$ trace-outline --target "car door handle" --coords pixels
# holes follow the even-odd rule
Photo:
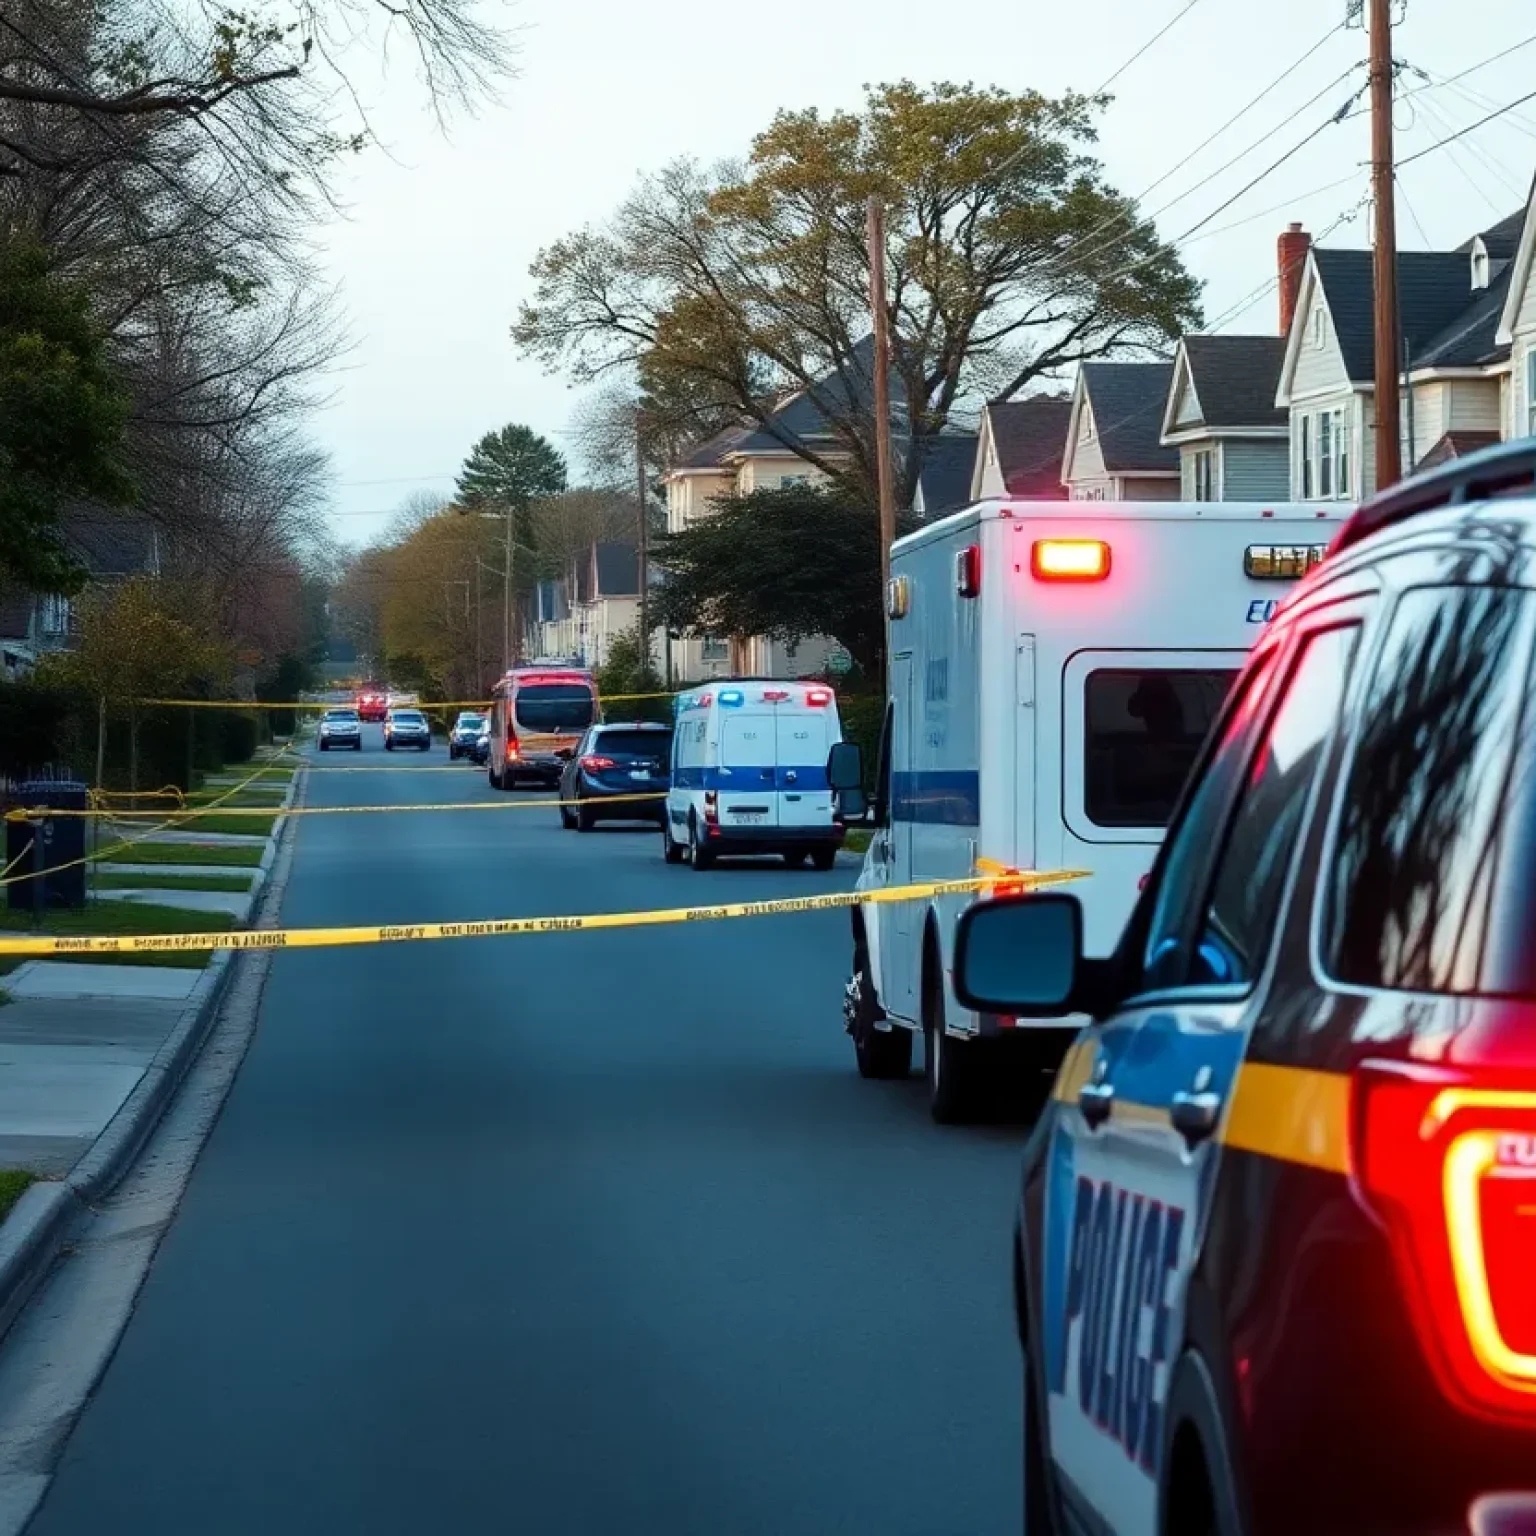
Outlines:
[[[1222,1101],[1218,1094],[1208,1091],[1178,1091],[1171,1097],[1170,1118],[1174,1127],[1191,1147],[1209,1137],[1217,1127]]]
[[[1089,1082],[1080,1088],[1078,1098],[1080,1110],[1091,1129],[1096,1128],[1108,1119],[1112,1111],[1114,1092],[1112,1084],[1105,1082]]]

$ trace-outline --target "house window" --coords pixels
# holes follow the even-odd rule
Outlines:
[[[1311,322],[1311,340],[1313,348],[1320,349],[1326,344],[1326,315],[1320,303],[1312,309],[1310,318]]]
[[[54,636],[66,635],[70,630],[71,607],[69,598],[57,595],[47,595],[42,598],[40,616],[40,627],[43,634]]]
[[[701,651],[701,660],[707,662],[728,660],[730,652],[728,640],[713,636],[707,635],[702,638]]]
[[[782,475],[778,481],[781,488],[810,484],[810,476],[806,474]]]
[[[1347,499],[1351,492],[1350,425],[1348,408],[1341,407],[1301,416],[1300,449],[1300,488],[1302,500],[1324,500]]]
[[[1190,456],[1192,501],[1200,502],[1213,502],[1218,500],[1216,454],[1215,448],[1194,451]]]

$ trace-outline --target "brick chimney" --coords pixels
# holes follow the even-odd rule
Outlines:
[[[1288,336],[1296,307],[1306,259],[1312,243],[1312,237],[1305,232],[1301,223],[1292,223],[1278,238],[1278,267],[1280,310],[1280,335]]]

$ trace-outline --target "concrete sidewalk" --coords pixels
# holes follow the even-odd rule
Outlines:
[[[52,959],[28,961],[0,981],[10,1001],[0,1008],[0,1168],[22,1168],[49,1180],[66,1177],[140,1086],[146,1072],[197,999],[215,999],[219,988],[199,985],[228,962],[203,967],[102,964]],[[237,874],[250,877],[249,891],[231,892],[146,888],[100,891],[100,899],[137,901],[230,913],[240,922],[248,921],[262,895],[287,819],[280,816],[300,783],[296,778],[288,789],[271,837],[180,833],[155,835],[153,843],[264,847],[262,863],[256,867],[161,864],[100,866],[117,874]]]

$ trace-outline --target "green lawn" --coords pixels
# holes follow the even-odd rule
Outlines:
[[[7,1215],[25,1190],[35,1181],[35,1175],[23,1170],[3,1169],[0,1173],[0,1221]]]
[[[96,889],[151,889],[244,892],[250,889],[254,876],[186,873],[146,874],[120,873],[103,869],[93,876]]]
[[[867,850],[872,837],[872,829],[866,828],[850,828],[846,834],[843,846],[847,852],[861,854]]]
[[[233,920],[228,914],[197,912],[175,907],[144,903],[107,900],[91,902],[85,908],[53,910],[45,913],[42,933],[60,936],[122,935],[229,931]],[[59,956],[66,960],[99,963],[165,965],[188,968],[205,968],[213,951],[170,951],[160,952]],[[33,913],[0,907],[0,932],[25,934],[33,932]],[[0,974],[8,973],[35,956],[0,954]]]
[[[203,814],[181,813],[164,830],[181,832],[233,834],[256,836],[266,836],[270,834],[277,818],[275,813],[227,815],[217,809]],[[119,839],[138,835],[132,822],[114,822],[113,826]],[[141,824],[139,831],[146,830]]]
[[[208,846],[193,844],[140,843],[104,854],[99,862],[103,867],[115,863],[150,864],[173,866],[224,865],[256,868],[260,864],[265,850],[252,846]]]

